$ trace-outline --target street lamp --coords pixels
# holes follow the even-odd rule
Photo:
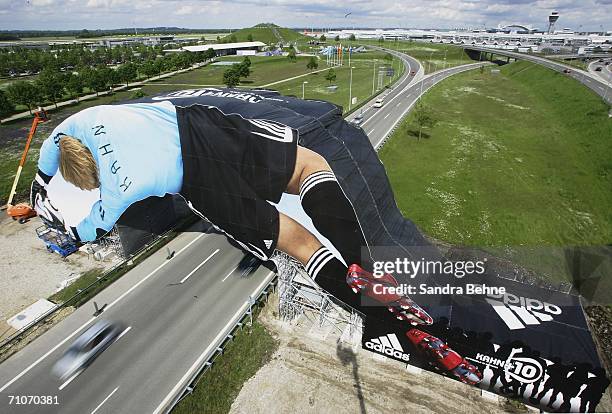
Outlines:
[[[351,110],[352,100],[352,75],[354,67],[350,67],[350,73],[349,92],[349,111]]]
[[[376,65],[377,59],[374,59],[373,74],[372,91],[372,95],[374,95],[375,91],[375,83]]]
[[[308,81],[304,81],[302,85],[302,99],[306,98],[305,97],[305,84],[308,84]]]

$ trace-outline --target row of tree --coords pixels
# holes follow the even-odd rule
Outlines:
[[[164,72],[188,68],[195,63],[202,62],[215,56],[215,52],[210,49],[204,52],[190,53],[176,53],[150,59],[138,63],[128,62],[117,66],[99,65],[94,67],[90,66],[78,66],[74,70],[64,71],[55,65],[51,65],[42,69],[34,81],[19,80],[8,85],[6,92],[0,91],[0,118],[8,115],[14,111],[17,105],[26,106],[31,112],[33,108],[46,102],[53,102],[57,107],[57,102],[64,98],[77,99],[86,90],[97,93],[111,89],[116,85],[123,83],[127,84],[140,78],[160,75]]]
[[[126,63],[142,63],[155,59],[163,54],[162,46],[147,46],[139,44],[132,46],[117,46],[110,48],[102,48],[92,49],[86,48],[81,45],[66,45],[59,49],[51,49],[47,50],[15,48],[11,49],[0,49],[0,77],[16,76],[26,74],[31,75],[50,68],[65,71],[84,66],[116,65]]]

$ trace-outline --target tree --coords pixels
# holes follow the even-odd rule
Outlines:
[[[247,37],[247,41],[252,42],[253,42],[253,38],[252,34],[249,34]]]
[[[378,40],[379,43],[384,43],[384,39],[385,40],[383,36],[381,36]]]
[[[437,123],[437,119],[435,119],[433,115],[430,107],[422,103],[420,98],[413,110],[414,115],[414,119],[419,130],[418,140],[420,140],[422,136],[422,131],[423,127],[433,128]]]
[[[127,85],[129,85],[129,81],[135,80],[137,77],[137,68],[135,64],[131,63],[127,63],[120,66],[117,70],[117,74],[121,81],[126,82]]]
[[[350,41],[355,41],[356,39],[355,35],[353,34],[351,34],[349,38]]]
[[[0,124],[2,118],[10,114],[14,109],[14,105],[9,99],[6,93],[2,90],[0,90]]]
[[[216,41],[219,42],[220,42],[221,39],[219,35],[216,37]]]
[[[142,64],[141,69],[142,73],[149,79],[151,77],[155,75],[157,69],[156,68],[153,62],[149,60],[147,60]]]
[[[20,104],[28,107],[30,114],[32,113],[32,107],[37,105],[41,99],[41,95],[39,90],[33,83],[26,81],[19,81],[12,83],[8,86],[7,91],[8,96],[11,102],[15,104]]]
[[[36,86],[39,90],[41,95],[53,102],[57,109],[57,100],[61,99],[64,91],[64,78],[62,74],[50,68],[45,68],[39,75],[36,81]]]
[[[240,77],[247,77],[251,74],[249,65],[248,65],[244,62],[239,63],[241,64],[236,64],[232,65],[235,69],[239,76]]]
[[[307,68],[310,70],[316,69],[318,68],[318,64],[317,59],[313,56],[312,56],[307,64]]]
[[[246,65],[246,66],[250,68],[250,67],[252,63],[249,57],[247,56],[245,56],[242,63]]]
[[[95,91],[98,97],[99,93],[105,90],[107,85],[107,79],[105,79],[105,73],[98,69],[93,69],[88,75],[87,81],[87,85],[91,90]]]
[[[73,73],[68,75],[66,82],[66,88],[69,93],[71,97],[76,98],[77,102],[79,96],[83,91],[84,85],[82,77],[78,74]]]
[[[240,75],[237,69],[235,67],[239,65],[232,65],[232,67],[227,69],[224,73],[223,76],[223,82],[228,88],[232,88],[239,84],[240,80]]]
[[[231,35],[228,40],[229,43],[236,43],[237,41],[237,37],[235,35]]]
[[[290,62],[295,63],[297,59],[295,50],[292,46],[289,52],[288,56],[287,56]]]
[[[212,58],[216,57],[216,53],[213,48],[209,48],[205,53],[205,58],[208,59],[214,59]]]
[[[322,34],[319,39],[320,41],[325,42],[326,40],[326,36],[323,34]]]
[[[330,68],[326,74],[325,79],[329,81],[330,83],[336,80],[336,74],[334,70],[335,69]]]

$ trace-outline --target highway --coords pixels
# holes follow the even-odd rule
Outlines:
[[[570,71],[567,75],[577,80],[592,90],[604,99],[607,103],[612,103],[612,86],[600,78],[588,72],[544,58],[538,56],[504,50],[475,46],[464,45],[464,49],[468,49],[490,53],[501,56],[505,56],[528,61],[536,63],[558,72]]]
[[[275,276],[263,266],[245,277],[237,266],[243,256],[242,252],[230,245],[223,235],[202,233],[200,228],[195,228],[170,242],[169,247],[177,252],[172,259],[166,261],[166,250],[162,249],[94,298],[99,305],[107,304],[107,308],[98,318],[123,321],[129,329],[84,371],[75,378],[62,381],[52,376],[50,368],[78,335],[93,323],[93,304],[87,303],[24,349],[0,365],[0,405],[2,413],[151,413],[165,406],[184,383],[186,373],[194,368],[194,362],[207,352],[215,352],[209,346],[232,318],[240,311],[246,309],[249,295],[254,295]],[[10,405],[10,396],[57,396],[59,405]]]
[[[50,330],[0,365],[0,405],[2,413],[163,413],[176,395],[181,392],[196,369],[214,351],[228,324],[247,308],[249,295],[254,296],[275,277],[267,268],[261,267],[245,278],[237,267],[244,254],[228,243],[224,236],[204,233],[203,224],[180,235],[169,243],[169,248],[177,253],[167,261],[165,248],[154,254],[95,297],[98,306],[107,305],[101,316],[93,317],[93,301],[88,302]],[[392,51],[406,63],[407,71],[393,88],[385,92],[385,105],[379,109],[372,109],[370,100],[363,109],[364,121],[362,125],[374,146],[378,147],[402,116],[406,114],[420,93],[439,81],[466,68],[458,67],[425,76],[419,62],[405,55]],[[73,341],[97,319],[122,320],[129,328],[118,340],[78,376],[62,381],[51,376],[52,366]],[[9,404],[14,396],[57,396],[58,405]],[[478,67],[480,63],[468,67]]]

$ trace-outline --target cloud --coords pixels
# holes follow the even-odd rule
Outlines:
[[[174,26],[194,28],[231,28],[246,27],[266,21],[289,27],[385,27],[450,28],[484,26],[494,27],[501,23],[518,23],[539,27],[545,27],[548,14],[554,10],[560,13],[559,26],[578,28],[581,24],[583,30],[599,30],[601,25],[609,25],[612,20],[612,0],[485,0],[431,0],[427,2],[398,2],[394,0],[345,0],[341,2],[331,2],[327,0],[156,0],[0,0],[0,26],[4,29],[80,29],[113,28],[139,26]],[[348,12],[353,13],[347,18],[343,17]],[[41,19],[38,13],[44,14],[45,18]]]

